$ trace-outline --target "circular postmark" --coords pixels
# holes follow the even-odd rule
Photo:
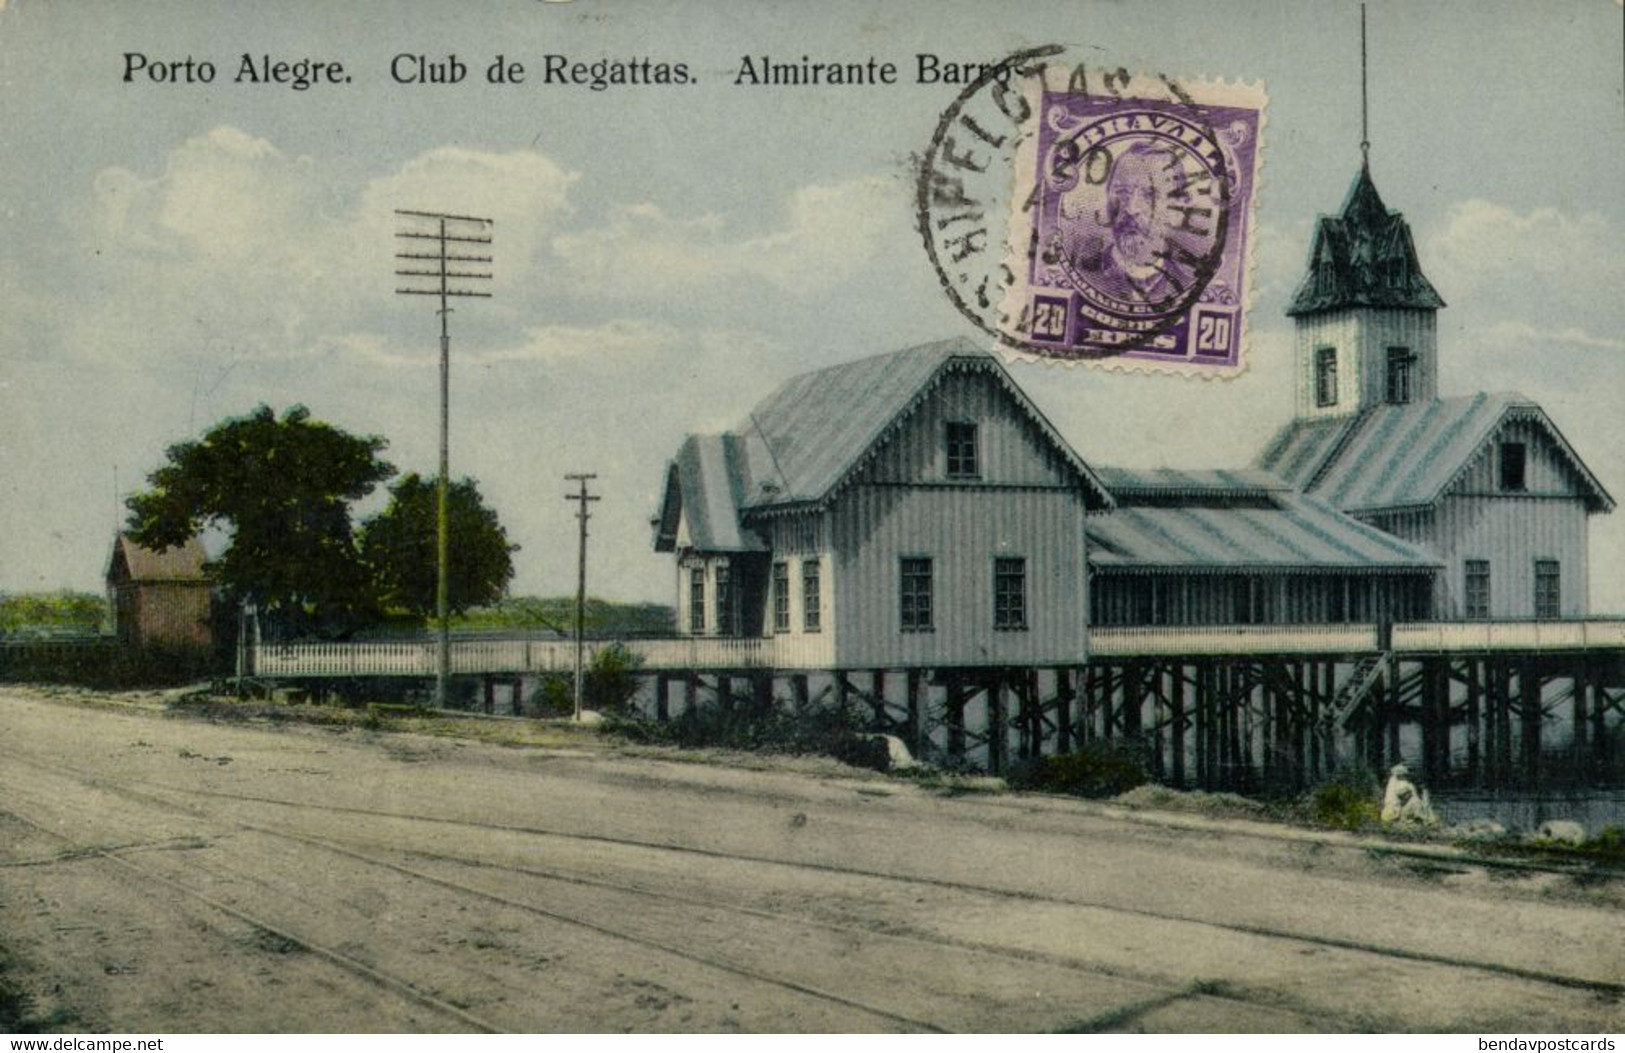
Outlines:
[[[1021,50],[983,70],[944,110],[917,170],[916,223],[940,284],[960,314],[1008,349],[1050,358],[1100,358],[1129,353],[1201,358],[1235,360],[1244,259],[1232,231],[1236,203],[1248,200],[1258,112],[1198,102],[1181,83],[1167,76],[1133,77],[1124,69],[1095,68],[1071,61],[1059,45]]]

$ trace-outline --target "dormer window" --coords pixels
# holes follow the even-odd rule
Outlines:
[[[1408,347],[1389,347],[1387,351],[1386,402],[1390,404],[1402,405],[1412,402],[1413,373],[1416,357]]]
[[[1320,347],[1315,352],[1315,387],[1317,407],[1327,407],[1336,405],[1338,400],[1337,353],[1335,347]]]
[[[946,473],[949,478],[964,479],[974,479],[980,476],[979,463],[977,425],[973,423],[949,421],[945,425]]]
[[[1526,444],[1519,442],[1504,442],[1499,446],[1499,463],[1500,489],[1505,492],[1521,492],[1527,490],[1526,477]]]

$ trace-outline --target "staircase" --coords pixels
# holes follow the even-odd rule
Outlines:
[[[1376,684],[1392,664],[1392,652],[1384,651],[1365,656],[1358,662],[1349,678],[1338,691],[1322,714],[1322,725],[1329,727],[1345,726]]]

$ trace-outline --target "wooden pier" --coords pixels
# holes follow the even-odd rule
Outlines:
[[[696,637],[589,641],[589,651],[621,646],[646,684],[637,700],[648,716],[665,721],[700,706],[836,706],[872,729],[901,737],[917,755],[1006,772],[1014,760],[1066,753],[1108,740],[1139,749],[1156,780],[1176,786],[1266,793],[1298,790],[1353,762],[1376,770],[1403,758],[1432,786],[1597,785],[1620,782],[1625,762],[1625,620],[1099,629],[1090,634],[1088,658],[1068,666],[829,670],[815,650],[776,647],[773,638]],[[433,640],[352,643],[259,643],[248,649],[246,674],[263,679],[318,682],[377,677],[432,677],[435,657]],[[494,684],[526,677],[571,675],[574,642],[555,638],[459,639],[452,645],[452,674]]]

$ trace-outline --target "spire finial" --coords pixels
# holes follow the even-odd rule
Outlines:
[[[1362,2],[1361,7],[1361,102],[1362,136],[1360,144],[1362,155],[1362,167],[1369,167],[1369,151],[1367,77],[1366,16],[1366,5]]]

